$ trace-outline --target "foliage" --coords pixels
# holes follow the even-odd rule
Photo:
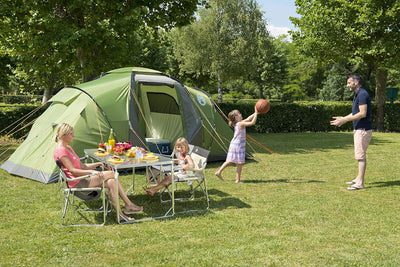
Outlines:
[[[387,69],[399,65],[398,59],[400,51],[397,41],[400,37],[400,2],[394,0],[384,1],[366,0],[362,1],[338,0],[327,1],[321,0],[296,0],[297,12],[300,16],[299,18],[291,18],[299,30],[292,33],[294,42],[306,53],[323,61],[332,60],[338,62],[349,60],[354,64],[358,63],[373,64],[376,70],[376,86],[375,103],[377,107],[377,126],[380,131],[383,126],[385,96],[387,76]]]
[[[273,40],[269,45],[264,47],[260,52],[259,59],[260,60],[258,68],[259,68],[254,74],[259,77],[258,82],[260,89],[258,96],[258,98],[282,98],[282,91],[281,89],[285,83],[288,75],[287,48],[287,42],[284,35]]]
[[[3,54],[0,48],[0,88],[2,89],[2,93],[5,93],[7,89],[9,82],[10,78],[8,77],[12,74],[12,70],[11,70],[14,64],[10,56],[8,55],[3,55]],[[1,46],[1,42],[0,40],[0,44]]]
[[[211,0],[208,8],[200,9],[198,19],[192,24],[175,31],[174,39],[174,50],[182,75],[187,72],[195,77],[202,75],[207,75],[216,80],[218,84],[219,102],[222,101],[222,86],[226,81],[235,80],[239,78],[251,77],[257,68],[258,60],[258,55],[261,48],[266,49],[266,43],[268,35],[265,22],[262,18],[262,14],[254,0],[237,0],[231,1]]]
[[[164,1],[159,0],[149,1],[87,1],[75,0],[62,2],[55,0],[46,1],[28,0],[19,0],[15,1],[3,1],[0,7],[0,18],[1,46],[9,55],[16,58],[18,62],[18,70],[34,78],[37,86],[45,89],[45,96],[49,97],[53,89],[65,84],[76,83],[81,75],[83,81],[88,81],[105,71],[118,67],[140,64],[144,61],[139,58],[152,55],[145,55],[152,47],[149,43],[154,42],[148,33],[153,33],[153,29],[160,27],[168,29],[190,23],[194,18],[194,13],[200,1],[178,1],[174,0]],[[156,54],[152,61],[158,60]]]
[[[36,105],[40,104],[42,96],[38,95],[6,95],[2,94],[4,95],[0,95],[0,102],[6,104],[29,104]]]
[[[400,103],[396,102],[397,103],[385,105],[385,114],[384,129],[387,131],[393,131],[400,132],[400,119],[399,121],[400,113]]]
[[[324,85],[319,95],[321,100],[328,101],[347,101],[351,99],[352,94],[346,84],[347,80],[346,70],[339,64],[334,64],[329,72],[328,71],[326,82],[325,80]]]
[[[116,225],[114,211],[108,215],[106,225],[102,227],[86,227],[64,228],[60,226],[62,200],[57,184],[44,185],[35,181],[13,176],[0,169],[2,180],[0,219],[0,246],[2,266],[213,266],[399,266],[400,234],[398,223],[400,219],[398,195],[399,191],[399,169],[392,167],[400,164],[398,153],[400,149],[399,134],[389,133],[374,133],[368,152],[368,162],[365,190],[354,192],[345,191],[345,182],[352,179],[357,170],[353,149],[351,133],[304,133],[300,134],[253,134],[253,138],[277,153],[272,155],[262,150],[254,153],[258,161],[247,159],[242,172],[243,185],[234,184],[236,166],[228,166],[223,174],[226,181],[221,181],[213,176],[222,162],[209,163],[206,170],[207,186],[210,197],[210,212],[179,214],[169,219],[150,221],[129,225]],[[159,198],[147,196],[141,188],[145,181],[144,172],[137,171],[135,193],[129,197],[133,202],[144,206],[144,213],[133,215],[137,219],[150,215],[161,215],[168,205],[160,203]],[[10,145],[0,144],[0,162],[13,150]],[[120,179],[126,189],[131,184],[133,175],[120,173]],[[177,202],[175,208],[179,209],[185,202]],[[191,201],[187,205],[192,208],[196,201]]]
[[[248,128],[248,132],[267,133],[307,132],[351,131],[353,127],[351,122],[345,124],[339,128],[330,125],[329,123],[333,116],[345,116],[351,112],[352,102],[296,102],[290,103],[274,102],[270,101],[271,109],[267,114],[259,114],[256,125]],[[6,105],[4,104],[0,106],[0,129],[4,129],[0,132],[0,137],[11,133],[13,138],[20,138],[29,132],[31,123],[44,112],[46,106],[41,108],[36,105]],[[250,115],[254,112],[254,105],[258,99],[251,99],[240,93],[223,95],[231,101],[217,104],[226,115],[233,109],[237,109],[246,117]],[[400,132],[400,122],[398,119],[400,116],[400,103],[396,102],[393,104],[385,104],[385,119],[384,130],[390,132]],[[372,114],[373,124],[376,117],[376,110],[373,106]],[[218,97],[214,94],[213,98],[214,100]],[[21,123],[20,119],[24,119]]]
[[[326,77],[325,72],[326,67],[313,58],[303,53],[295,43],[286,43],[285,51],[286,51],[288,66],[288,78],[279,97],[282,101],[305,100],[317,100],[319,92],[321,89],[324,81]]]
[[[25,104],[21,105],[17,105],[0,105],[0,136],[10,135],[13,138],[17,139],[22,137],[28,133],[34,120],[44,112],[45,107],[40,108],[36,105],[31,105]]]
[[[259,115],[255,126],[248,129],[249,132],[268,133],[303,132],[319,132],[342,131],[353,131],[353,124],[349,122],[338,128],[330,125],[333,116],[345,116],[351,113],[352,106],[352,102],[296,102],[292,103],[270,102],[271,108],[268,113]],[[385,131],[399,131],[400,125],[398,118],[400,115],[400,103],[396,102],[395,104],[385,104]],[[245,102],[218,103],[218,105],[226,115],[233,109],[238,109],[242,113],[244,118],[250,115],[254,112],[254,105],[256,100]],[[376,108],[373,106],[372,115],[373,123],[375,127],[376,113]]]

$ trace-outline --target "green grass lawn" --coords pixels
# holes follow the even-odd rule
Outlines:
[[[341,266],[400,266],[400,260],[400,199],[400,133],[374,133],[368,152],[368,161],[365,190],[347,191],[345,182],[354,178],[357,173],[357,163],[354,159],[352,133],[304,133],[300,134],[253,134],[254,138],[277,154],[271,154],[261,150],[254,154],[258,160],[247,160],[242,177],[244,184],[234,184],[236,166],[228,167],[223,174],[225,181],[221,181],[213,175],[221,163],[208,163],[207,174],[211,208],[209,212],[180,214],[172,218],[125,225],[115,224],[115,212],[110,213],[106,226],[101,227],[60,227],[61,204],[57,184],[46,185],[26,179],[12,176],[1,169],[0,214],[0,266],[68,266],[125,266],[129,265],[150,266],[318,266],[330,265]],[[152,198],[144,194],[144,190],[138,189],[131,199],[145,208],[144,214],[135,215],[137,219],[163,212],[166,208],[156,197]],[[203,203],[196,201],[192,203],[178,203],[177,208],[197,206]],[[130,185],[131,175],[124,175],[120,178],[126,188]],[[143,172],[138,172],[136,178],[139,184],[144,181]]]

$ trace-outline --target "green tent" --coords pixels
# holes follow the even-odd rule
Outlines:
[[[200,89],[186,87],[179,81],[158,71],[142,68],[122,68],[111,71],[92,81],[73,86],[66,86],[50,99],[51,104],[47,109],[35,122],[26,139],[1,167],[10,173],[45,183],[57,182],[58,174],[53,158],[53,152],[56,145],[54,139],[57,127],[62,122],[71,124],[75,130],[75,137],[72,146],[79,156],[84,156],[84,148],[96,148],[99,142],[106,142],[112,127],[116,141],[130,141],[136,146],[140,146],[149,149],[149,142],[157,144],[157,140],[166,142],[170,150],[178,137],[186,137],[189,143],[203,147],[211,151],[209,160],[224,160],[233,132],[208,94]]]

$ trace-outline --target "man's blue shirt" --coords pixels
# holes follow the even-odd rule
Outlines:
[[[352,114],[354,115],[358,113],[360,111],[359,108],[360,105],[367,105],[367,112],[366,117],[358,120],[354,120],[353,123],[353,127],[355,130],[360,129],[371,130],[372,128],[371,115],[372,106],[371,108],[371,101],[370,97],[368,93],[364,88],[360,87],[354,95],[354,97],[352,109]]]

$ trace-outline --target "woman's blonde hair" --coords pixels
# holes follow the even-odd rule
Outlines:
[[[236,123],[236,116],[240,114],[241,113],[237,110],[233,110],[228,114],[229,126],[234,127],[234,126]]]
[[[66,135],[72,134],[73,130],[74,130],[72,126],[66,123],[63,123],[58,127],[56,136],[55,137],[55,142],[57,142],[64,136],[68,136]]]
[[[182,153],[187,153],[189,152],[189,148],[188,141],[183,137],[179,138],[176,141],[174,148],[174,153],[175,151],[175,147],[178,145],[180,145],[184,147],[185,149],[186,150]]]

